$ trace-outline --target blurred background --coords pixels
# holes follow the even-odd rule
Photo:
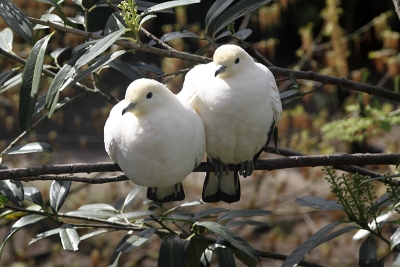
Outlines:
[[[274,0],[269,4],[236,21],[234,27],[236,31],[247,28],[253,31],[246,41],[251,44],[275,66],[299,70],[310,70],[323,74],[347,78],[380,86],[392,90],[398,90],[400,60],[398,56],[400,23],[391,0],[355,0],[351,1],[329,0]],[[374,118],[373,114],[387,115],[398,108],[397,103],[331,85],[327,85],[303,97],[284,105],[284,111],[279,128],[278,146],[307,154],[399,152],[398,126],[394,123],[373,125],[361,129],[346,130],[342,135],[335,132],[335,124],[329,123],[361,115]],[[271,210],[274,214],[261,219],[271,224],[272,228],[236,227],[235,231],[257,249],[289,254],[312,234],[330,222],[344,218],[344,213],[316,211],[299,206],[294,201],[297,196],[313,195],[334,200],[321,168],[301,168],[273,171],[256,171],[250,178],[242,179],[242,200],[232,205],[222,203],[208,204],[216,207]],[[101,162],[110,161],[104,149],[103,138],[103,127],[112,105],[97,97],[85,97],[57,112],[47,124],[41,123],[35,127],[21,143],[40,141],[49,142],[55,151],[51,154],[12,155],[3,157],[3,164],[10,168],[52,164]],[[41,240],[28,247],[28,242],[36,234],[55,227],[44,223],[31,229],[19,231],[6,246],[1,262],[1,266],[107,266],[111,254],[124,233],[120,232],[97,236],[82,242],[77,252],[63,251],[58,236]],[[144,28],[157,37],[169,32],[187,30],[203,36],[204,32],[204,19],[213,2],[204,0],[199,4],[177,8],[174,14],[161,14],[144,24]],[[99,185],[74,184],[63,208],[67,211],[77,209],[80,205],[100,202],[112,204],[129,192],[134,187],[130,181]],[[327,266],[357,266],[360,241],[352,241],[352,232],[318,247],[305,259]],[[18,122],[19,85],[0,94],[0,150],[4,149],[21,133]],[[151,63],[168,74],[195,65],[191,62],[138,52],[123,55],[122,61]],[[152,237],[143,249],[121,256],[120,266],[156,266],[160,238]],[[82,37],[67,33],[59,32],[50,41],[47,50],[45,64],[55,64],[49,54],[57,48],[70,47],[57,60],[61,66],[69,59],[73,48],[85,41]],[[105,69],[100,73],[104,84],[117,99],[123,99],[127,87],[131,79],[112,69]],[[98,7],[88,13],[88,32],[102,31],[113,10],[106,7]],[[200,198],[204,173],[190,174],[184,182],[186,201]],[[28,16],[39,18],[51,6],[35,1],[13,0],[14,4],[21,8]],[[178,51],[195,53],[208,41],[188,38],[171,40],[168,44]],[[32,48],[14,33],[13,51],[25,60]],[[72,1],[64,1],[63,10],[68,17],[74,17],[83,10]],[[9,58],[0,55],[0,72],[23,66]],[[183,74],[167,81],[167,86],[176,94],[182,86]],[[43,196],[47,196],[51,182],[30,182],[25,185],[40,187]],[[317,87],[318,83],[299,80],[301,91],[308,92]],[[47,91],[52,79],[43,76],[39,96]],[[262,259],[259,266],[279,266],[283,263],[277,260]],[[72,97],[80,93],[68,87],[59,98]],[[0,236],[4,235],[13,222],[1,220],[6,225],[0,225]],[[281,92],[289,89],[290,81],[277,80]],[[387,166],[371,168],[383,174],[391,170]],[[229,36],[218,41],[220,43],[239,43]],[[86,9],[91,7],[98,1],[82,1]],[[381,250],[377,252],[383,255],[389,248],[379,243]],[[0,17],[0,31],[8,26]],[[263,153],[262,158],[278,157],[278,155]],[[146,208],[140,203],[136,203],[132,209]],[[385,230],[388,236],[395,231],[388,226]],[[116,175],[101,173],[89,177]],[[165,210],[179,203],[165,204]],[[378,196],[385,191],[377,185]],[[92,86],[92,81],[88,79],[82,83]],[[141,36],[142,43],[148,43],[147,37]],[[48,30],[42,30],[38,36],[46,35]],[[212,51],[206,51],[205,55],[212,57]]]

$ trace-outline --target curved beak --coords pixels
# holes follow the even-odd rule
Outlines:
[[[215,77],[219,74],[223,72],[224,70],[225,72],[226,66],[222,65],[218,65],[218,67],[215,73]]]
[[[132,109],[136,106],[136,103],[134,103],[130,102],[122,111],[122,115],[123,115],[128,111]]]

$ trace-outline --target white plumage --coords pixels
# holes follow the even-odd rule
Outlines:
[[[182,91],[177,96],[187,100],[196,110],[204,121],[206,136],[206,153],[216,169],[215,175],[207,173],[203,189],[203,200],[207,202],[225,201],[230,203],[240,200],[240,186],[237,172],[229,172],[228,164],[241,164],[241,174],[245,177],[251,175],[254,167],[253,160],[257,159],[263,147],[267,145],[273,129],[280,119],[282,107],[277,86],[273,75],[267,67],[254,61],[252,57],[240,47],[235,45],[224,45],[216,49],[211,63],[196,66],[186,75]],[[224,176],[224,172],[229,174]]]
[[[119,165],[122,170],[131,181],[138,185],[149,187],[147,193],[147,198],[161,202],[185,199],[181,182],[201,161],[205,152],[205,136],[203,122],[197,113],[186,101],[182,101],[161,83],[148,79],[138,79],[131,83],[127,89],[125,98],[113,107],[105,124],[104,135],[105,148],[111,159]]]

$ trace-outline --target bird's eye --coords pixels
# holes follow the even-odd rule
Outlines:
[[[240,59],[238,58],[235,59],[235,64],[238,64],[240,61]]]
[[[153,94],[154,93],[150,92],[146,95],[147,100],[148,99],[152,98]]]

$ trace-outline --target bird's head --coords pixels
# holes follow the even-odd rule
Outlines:
[[[215,77],[218,76],[222,78],[233,76],[245,70],[247,64],[251,63],[255,64],[253,58],[243,49],[237,45],[227,44],[228,45],[223,45],[217,48],[214,54],[213,59],[214,64],[217,66],[215,73]]]
[[[123,115],[127,112],[131,112],[136,115],[144,114],[154,109],[165,105],[166,100],[172,92],[162,84],[154,80],[142,78],[134,81],[128,86],[125,96],[125,101],[128,102],[127,106],[123,109],[122,114]]]

